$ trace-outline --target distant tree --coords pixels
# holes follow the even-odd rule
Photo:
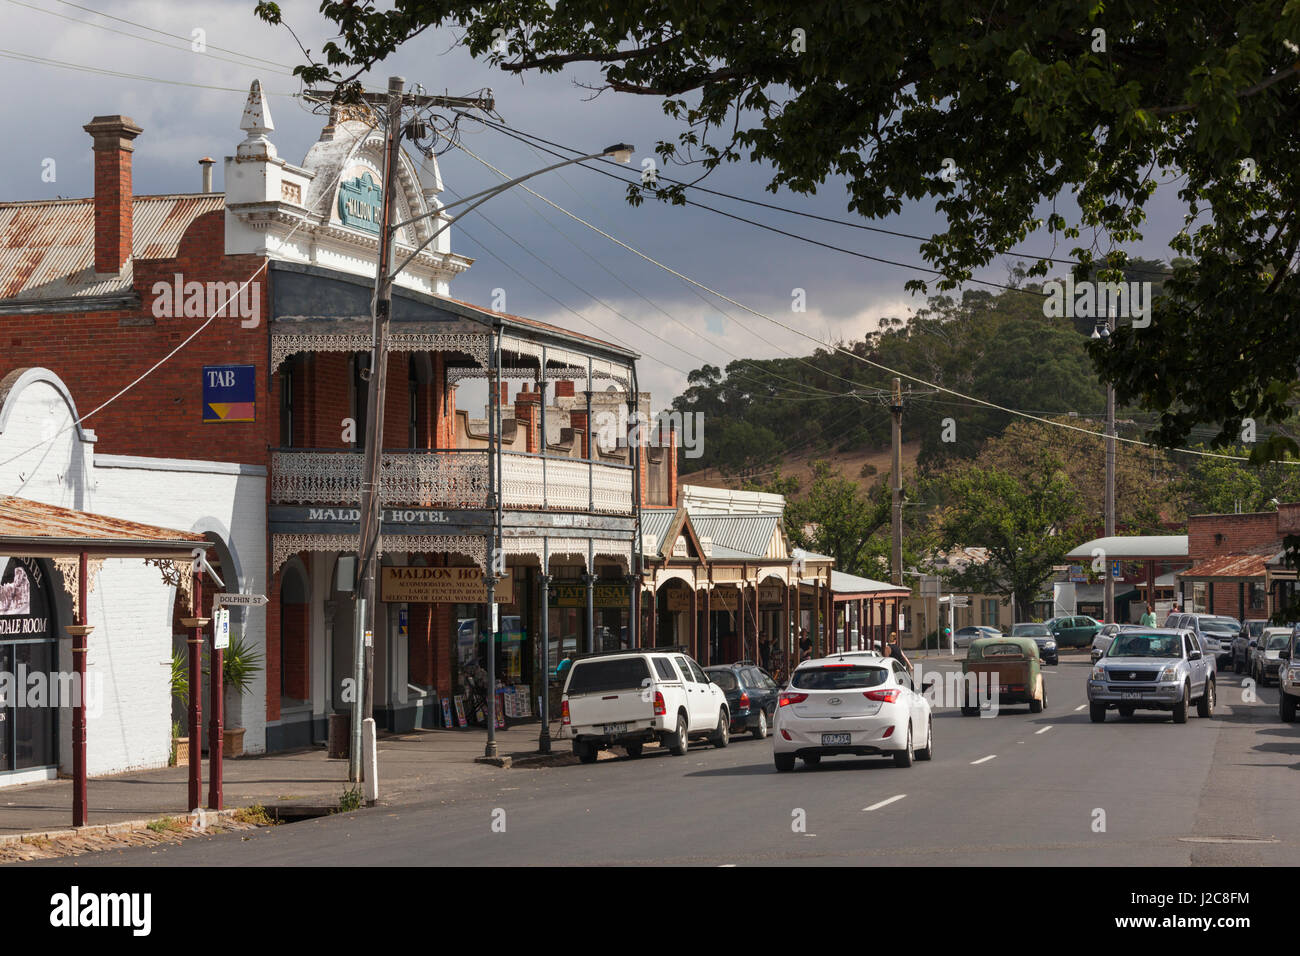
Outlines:
[[[1027,613],[1041,585],[1051,577],[1053,568],[1076,543],[1075,536],[1084,516],[1079,498],[1059,458],[1045,451],[1035,453],[1033,465],[1016,474],[997,468],[968,465],[946,477],[948,503],[937,516],[938,539],[942,548],[975,547],[987,549],[989,561],[972,565],[952,576],[952,586],[969,591],[1010,596],[1016,616]]]

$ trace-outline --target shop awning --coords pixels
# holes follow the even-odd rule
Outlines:
[[[1265,576],[1266,565],[1269,555],[1261,554],[1231,554],[1219,556],[1199,563],[1177,575],[1182,581],[1205,582],[1247,582],[1262,581]]]
[[[201,535],[47,504],[13,496],[0,496],[0,554],[7,556],[38,557],[72,557],[84,553],[93,558],[120,557],[165,558],[175,559],[189,557],[195,548],[207,549],[211,544]]]

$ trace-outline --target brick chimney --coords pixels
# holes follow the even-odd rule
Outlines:
[[[132,154],[134,149],[132,142],[143,130],[128,117],[112,115],[96,117],[83,129],[93,137],[94,165],[94,260],[96,274],[118,274],[131,256],[133,229]]]

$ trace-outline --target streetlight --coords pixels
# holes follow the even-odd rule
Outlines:
[[[455,221],[487,201],[525,181],[561,167],[608,156],[625,163],[630,161],[634,147],[621,142],[591,154],[557,162],[409,219],[395,223],[397,209],[396,172],[402,136],[420,135],[419,123],[404,128],[402,121],[405,81],[400,77],[390,77],[387,98],[387,141],[380,243],[372,316],[373,336],[364,468],[361,489],[361,514],[358,565],[361,582],[354,635],[355,673],[358,688],[365,687],[365,708],[354,706],[351,732],[350,779],[359,781],[363,709],[370,713],[375,622],[375,568],[378,558],[380,515],[379,485],[382,448],[382,413],[385,406],[388,340],[394,278]],[[500,490],[489,458],[489,504],[494,514],[485,578],[491,627],[487,651],[487,758],[497,758],[496,727],[495,658],[498,611],[495,599],[495,558],[500,548]],[[395,268],[390,268],[394,240],[397,230],[429,217],[445,217],[448,209],[468,203],[464,209],[449,217]]]

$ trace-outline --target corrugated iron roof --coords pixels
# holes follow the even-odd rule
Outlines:
[[[32,300],[96,296],[129,291],[132,286],[132,268],[129,262],[120,275],[102,276],[94,272],[94,207],[92,198],[0,203],[0,300]],[[176,257],[180,240],[194,220],[205,213],[224,209],[224,193],[204,193],[133,197],[132,256],[143,260]]]
[[[677,512],[673,509],[643,509],[641,517],[642,536],[654,535],[656,551],[663,547],[665,536],[669,529]]]
[[[1186,558],[1188,554],[1188,535],[1136,535],[1103,537],[1085,543],[1070,551],[1065,557],[1069,559],[1090,559],[1094,557],[1094,549],[1102,549],[1108,559],[1141,560],[1157,560],[1173,558]]]
[[[1179,573],[1178,577],[1185,579],[1202,579],[1206,578],[1225,579],[1242,579],[1263,578],[1265,574],[1265,566],[1270,554],[1230,554],[1208,559],[1195,565],[1191,568]]]
[[[70,542],[69,553],[84,549],[101,554],[115,544],[128,548],[133,546],[160,547],[164,550],[181,551],[207,542],[203,535],[80,511],[12,496],[0,495],[0,551],[13,554],[16,541],[38,541],[51,544]]]
[[[719,546],[749,557],[765,557],[781,517],[777,515],[736,515],[702,514],[690,511],[691,522],[700,538],[712,538],[715,549]]]
[[[890,582],[883,582],[858,576],[832,569],[831,580],[831,588],[833,593],[842,594],[857,594],[894,593],[900,596],[907,596],[911,594],[910,588],[894,584]]]

